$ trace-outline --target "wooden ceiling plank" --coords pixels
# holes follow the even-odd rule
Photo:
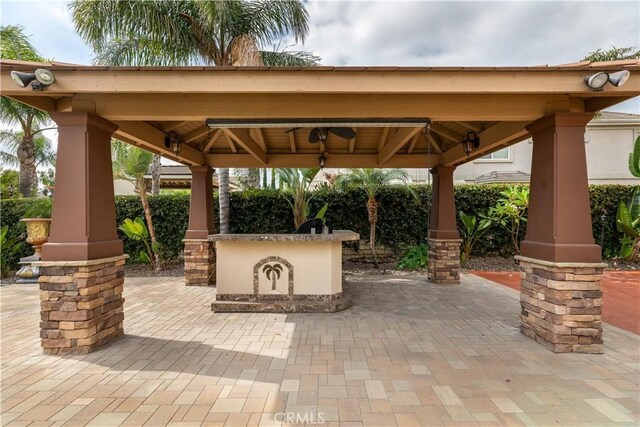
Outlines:
[[[435,133],[456,143],[461,142],[464,138],[464,136],[438,123],[431,123],[431,131]]]
[[[212,130],[206,125],[204,125],[197,128],[187,132],[181,136],[184,143],[188,143],[198,139],[204,136],[210,132]]]
[[[251,137],[247,128],[223,128],[223,132],[236,143],[239,145],[263,165],[267,163],[267,154]]]
[[[212,136],[207,143],[203,151],[203,152],[208,153],[216,141],[220,136],[222,134],[222,130],[220,129],[216,129]]]
[[[162,130],[166,132],[174,131],[182,125],[188,123],[187,121],[167,121],[162,124]]]
[[[379,164],[381,165],[385,163],[395,154],[417,133],[423,128],[417,127],[415,128],[400,128],[395,134],[389,142],[384,147],[378,156]]]
[[[463,121],[458,121],[460,122],[456,122],[461,126],[464,127],[469,130],[477,133],[482,131],[482,128],[478,126],[470,124],[470,123]]]
[[[421,134],[422,133],[416,133],[416,134],[413,138],[407,150],[407,153],[410,154],[412,153],[414,149]]]

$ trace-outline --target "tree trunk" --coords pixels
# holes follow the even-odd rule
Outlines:
[[[262,188],[267,188],[267,169],[265,168],[261,169],[260,170],[262,174]]]
[[[634,243],[634,248],[633,246],[632,252],[629,258],[632,262],[639,262],[640,260],[640,238],[637,238]]]
[[[370,246],[372,254],[375,269],[379,268],[377,257],[376,246],[376,232],[375,230],[377,222],[377,210],[378,202],[373,198],[369,198],[367,204],[368,213],[368,217],[370,225]]]
[[[150,173],[152,178],[152,192],[151,190],[152,195],[159,195],[160,191],[161,169],[161,156],[157,154],[154,154],[150,169]]]
[[[228,234],[229,230],[229,169],[218,169],[219,193],[219,208],[220,226],[219,230],[220,234]]]
[[[274,189],[276,188],[276,178],[275,169],[271,169],[271,188]]]
[[[25,136],[18,147],[17,151],[17,155],[19,162],[19,190],[23,197],[32,197],[37,189],[37,178],[35,181],[33,176],[36,176],[35,149],[32,137]]]
[[[150,207],[148,202],[144,180],[143,178],[142,181],[138,183],[138,189],[143,207],[145,217],[149,234],[152,244],[152,255],[154,262],[154,266],[153,266],[156,271],[160,271],[160,262],[159,255],[154,248],[157,244],[154,225],[153,224]]]

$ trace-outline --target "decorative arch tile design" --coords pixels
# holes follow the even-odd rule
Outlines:
[[[253,295],[257,298],[259,294],[259,277],[262,271],[260,270],[267,264],[274,262],[276,266],[279,264],[285,266],[288,270],[288,298],[293,300],[294,290],[294,269],[293,265],[283,258],[276,256],[270,256],[262,259],[253,267]],[[275,270],[270,270],[272,274],[276,274]],[[272,268],[277,269],[274,265]],[[268,279],[269,275],[267,275]]]

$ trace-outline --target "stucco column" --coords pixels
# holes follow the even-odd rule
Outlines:
[[[42,261],[71,261],[90,260],[123,255],[123,245],[117,234],[110,140],[118,126],[100,117],[86,112],[51,112],[51,117],[57,123],[59,132],[56,166],[56,186],[53,201],[51,230],[48,243],[43,245],[42,254]]]
[[[460,267],[460,247],[461,241],[457,227],[453,180],[453,173],[456,167],[445,167],[441,166],[429,170],[433,177],[431,209],[428,240],[429,244],[429,261],[428,268],[430,281],[439,284],[458,284]]]
[[[208,236],[216,232],[214,213],[212,177],[213,177],[213,169],[208,166],[191,166],[192,178],[189,217],[189,225],[184,238],[185,281],[187,285],[206,286],[215,285],[215,257],[214,242],[208,240]]]
[[[516,257],[520,262],[522,273],[521,296],[521,332],[557,352],[578,352],[603,353],[601,317],[602,291],[601,282],[604,265],[601,261],[601,250],[593,239],[584,140],[585,125],[592,119],[593,113],[556,113],[540,119],[526,126],[533,139],[533,149],[530,196],[526,237],[521,245],[521,254]]]
[[[122,243],[117,237],[110,140],[117,126],[98,116],[85,112],[54,112],[50,115],[58,125],[59,135],[56,168],[56,182],[49,242],[43,246],[42,261],[36,263],[41,269],[39,280],[41,307],[40,333],[43,350],[46,354],[88,353],[124,334],[123,290],[125,258]]]

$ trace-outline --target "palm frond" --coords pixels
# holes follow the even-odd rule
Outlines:
[[[245,11],[247,19],[246,27],[243,31],[255,38],[259,43],[268,44],[289,34],[293,36],[296,42],[304,42],[309,31],[308,24],[309,15],[302,1],[298,0],[285,0],[281,1],[263,0],[252,0],[245,3]]]
[[[5,59],[10,59],[26,61],[45,62],[46,60],[41,56],[30,42],[28,36],[24,34],[24,27],[13,25],[8,25],[0,27],[0,58]]]
[[[315,66],[320,65],[321,57],[317,56],[310,52],[302,51],[277,51],[261,51],[262,59],[265,65],[270,66],[300,66],[298,67]]]

